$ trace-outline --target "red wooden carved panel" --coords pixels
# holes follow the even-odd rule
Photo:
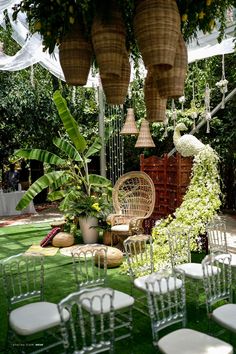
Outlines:
[[[174,156],[168,157],[166,153],[162,158],[154,156],[145,158],[144,155],[140,155],[140,170],[146,172],[152,179],[154,183],[156,192],[156,199],[154,211],[151,218],[152,220],[147,221],[144,226],[146,230],[154,225],[155,220],[165,217],[174,212],[176,208],[180,206],[190,181],[192,165],[192,158],[187,157],[183,157],[178,153]]]

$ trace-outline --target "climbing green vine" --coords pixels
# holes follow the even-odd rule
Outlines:
[[[168,265],[170,258],[167,231],[190,229],[189,234],[190,238],[191,250],[194,251],[201,249],[201,238],[200,236],[204,234],[206,225],[213,217],[219,209],[221,204],[220,195],[221,197],[220,182],[220,178],[218,170],[218,165],[219,157],[215,151],[207,144],[194,158],[190,183],[187,192],[184,197],[181,206],[177,208],[173,215],[169,215],[168,217],[157,222],[152,232],[153,240],[153,259],[155,267],[155,271]],[[128,267],[125,261],[122,266],[122,271],[126,272]]]

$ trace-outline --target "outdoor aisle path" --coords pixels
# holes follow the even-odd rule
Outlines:
[[[37,212],[36,214],[25,214],[13,216],[4,216],[0,217],[0,227],[4,227],[11,226],[27,224],[32,224],[44,222],[52,222],[54,221],[63,220],[63,213],[59,211],[57,207],[53,206],[44,205],[40,205],[35,207],[35,208]]]
[[[29,224],[45,222],[52,222],[56,221],[63,220],[63,214],[54,206],[40,205],[37,207],[36,205],[37,214],[25,214],[17,216],[0,217],[0,227],[14,226],[17,225]],[[224,214],[223,216],[226,222],[227,230],[227,239],[229,247],[231,252],[236,253],[236,214]]]

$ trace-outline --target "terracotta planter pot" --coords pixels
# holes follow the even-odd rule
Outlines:
[[[109,246],[110,246],[112,242],[111,243],[112,239],[112,235],[111,231],[107,230],[103,232],[103,244]]]
[[[83,239],[83,240],[85,244],[89,244],[96,243],[98,239],[98,232],[96,228],[94,228],[94,226],[98,226],[98,221],[96,217],[93,217],[89,216],[87,217],[79,217],[79,224]]]

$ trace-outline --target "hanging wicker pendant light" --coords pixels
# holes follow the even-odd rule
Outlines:
[[[148,148],[155,147],[155,145],[150,132],[149,123],[146,119],[143,119],[140,130],[138,138],[135,145],[135,148],[142,147],[146,147]]]
[[[134,112],[133,108],[128,108],[127,111],[126,119],[122,129],[120,133],[122,135],[138,135],[139,133],[139,132],[136,126]]]

